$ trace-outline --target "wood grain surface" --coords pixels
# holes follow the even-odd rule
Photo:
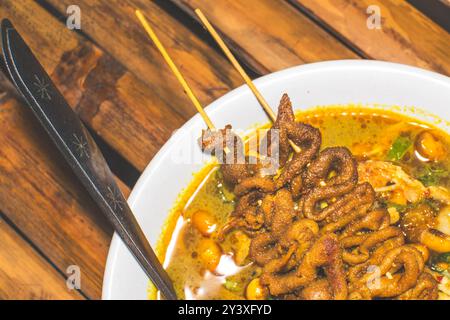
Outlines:
[[[151,1],[143,0],[109,1],[97,1],[81,0],[76,2],[83,13],[83,21],[82,30],[130,71],[146,84],[148,91],[158,95],[164,102],[187,119],[196,113],[193,107],[158,51],[146,34],[135,15],[135,9],[140,8],[151,23],[164,45],[183,74],[202,104],[206,105],[242,83],[237,74],[221,55],[204,43],[189,30],[180,23],[171,17]],[[72,0],[46,0],[46,2],[54,6],[60,14],[64,13],[68,5],[72,4]],[[167,112],[166,116],[171,118],[172,114]]]
[[[0,209],[54,264],[63,274],[69,265],[78,265],[82,273],[82,290],[89,297],[100,298],[104,266],[112,230],[107,222],[73,175],[70,170],[24,104],[18,100],[4,76],[0,74],[0,124],[1,128],[0,143]],[[27,41],[39,48],[39,38],[33,28],[43,24],[52,29],[52,22],[59,23],[38,6],[32,7],[33,11],[28,11],[30,7],[20,7],[23,2],[6,2],[0,9],[2,16],[10,17],[17,26],[17,22],[23,23],[22,32],[29,35]],[[56,69],[59,63],[55,58],[58,52],[51,49],[35,51],[47,70]],[[44,42],[47,34],[52,34],[50,29],[42,31],[40,45],[51,45]],[[69,47],[79,45],[68,38],[60,41]],[[123,191],[128,194],[129,188],[120,183]],[[29,2],[28,5],[33,6],[35,2]],[[22,17],[21,12],[28,14]]]
[[[0,259],[0,297],[3,299],[17,299],[44,300],[57,299],[85,299],[78,291],[68,289],[65,278],[60,274],[46,261],[19,235],[1,218],[0,219]]]
[[[349,0],[290,0],[294,3],[306,9],[344,37],[354,46],[371,58],[412,65],[450,75],[450,34],[404,0],[361,0],[357,1]],[[369,15],[366,11],[369,6],[378,6],[381,14],[381,29],[369,29],[366,24]]]
[[[82,276],[82,290],[88,297],[100,298],[104,266],[112,232],[111,228],[88,195],[72,173],[47,136],[25,105],[10,97],[4,97],[0,109],[0,125],[2,129],[0,137],[0,209],[8,218],[18,228],[56,265],[60,272],[65,273],[70,264],[80,266]]]
[[[0,16],[9,18],[23,36],[35,54],[70,104],[78,113],[84,122],[89,126],[111,146],[138,169],[142,170],[157,151],[170,136],[186,119],[177,113],[156,94],[110,55],[69,29],[34,1],[30,0],[19,1],[5,0],[0,9]]]
[[[285,1],[277,0],[248,0],[244,1],[222,0],[207,1],[197,0],[171,0],[194,17],[194,8],[200,8],[214,26],[222,33],[236,53],[241,58],[258,73],[264,74],[300,64],[328,60],[357,58],[357,55]]]

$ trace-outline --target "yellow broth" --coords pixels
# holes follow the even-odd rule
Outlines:
[[[199,210],[210,213],[216,221],[219,228],[226,222],[234,207],[233,196],[229,187],[223,185],[219,167],[211,165],[196,176],[191,185],[185,190],[173,211],[158,247],[159,251],[165,258],[164,264],[174,284],[178,296],[183,299],[245,299],[245,288],[249,282],[260,274],[261,270],[248,259],[236,263],[236,249],[243,237],[240,231],[231,232],[220,245],[223,254],[215,272],[208,271],[200,261],[199,242],[206,238],[192,224],[192,215]],[[444,144],[448,153],[450,149],[450,137],[445,133],[429,125],[408,117],[387,111],[358,108],[337,108],[312,109],[297,114],[297,120],[310,124],[320,129],[323,139],[322,148],[333,146],[344,146],[349,148],[357,159],[385,160],[393,143],[400,136],[414,141],[419,133],[430,129]],[[414,153],[414,144],[401,160],[396,162],[409,174],[415,178],[422,178],[427,183],[432,183],[449,188],[450,184],[449,177],[450,159],[447,154],[444,160],[432,165],[432,170],[439,170],[438,178],[431,181],[427,181],[427,176],[431,171],[429,163],[418,160]],[[210,238],[216,240],[213,233]]]

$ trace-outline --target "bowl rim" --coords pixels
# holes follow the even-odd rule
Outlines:
[[[258,86],[268,86],[273,81],[278,81],[282,78],[287,79],[299,73],[304,73],[330,70],[337,69],[345,69],[349,71],[357,69],[394,71],[399,73],[408,74],[421,77],[429,81],[430,80],[450,88],[450,77],[431,71],[408,65],[397,63],[374,60],[350,60],[335,60],[322,62],[318,62],[295,66],[284,69],[265,75],[254,80],[254,83]],[[171,136],[150,161],[147,165],[133,188],[127,201],[133,211],[136,203],[145,190],[145,183],[163,164],[163,157],[166,153],[186,130],[178,130],[175,134]],[[102,299],[112,299],[112,284],[114,271],[119,252],[119,247],[124,244],[118,235],[114,233],[110,244],[105,267],[102,289]],[[226,100],[232,100],[245,93],[248,89],[247,85],[243,84],[220,97],[204,108],[208,115],[213,116],[221,104]],[[198,121],[202,121],[198,112],[179,128],[190,130]]]

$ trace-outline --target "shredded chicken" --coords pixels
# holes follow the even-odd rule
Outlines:
[[[358,164],[358,168],[359,182],[369,182],[373,187],[376,192],[383,192],[395,190],[402,190],[406,198],[409,202],[414,203],[426,198],[431,198],[450,205],[450,193],[446,188],[433,186],[425,187],[419,180],[415,179],[409,175],[400,167],[389,162],[368,160]]]

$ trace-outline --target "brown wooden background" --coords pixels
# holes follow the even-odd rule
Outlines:
[[[173,131],[193,115],[194,111],[178,84],[134,17],[135,7],[143,10],[204,105],[243,83],[207,34],[193,17],[193,9],[199,6],[220,31],[251,75],[255,77],[291,66],[318,61],[340,59],[377,59],[404,63],[450,75],[450,8],[447,0],[252,0],[129,0],[123,1],[91,0],[0,0],[0,18],[10,18],[70,103],[94,135],[127,194],[140,173]],[[99,299],[106,257],[112,233],[111,228],[72,174],[4,75],[0,71],[0,299]],[[77,4],[81,9],[81,31],[69,31],[65,26],[67,5]],[[382,17],[382,30],[369,30],[366,26],[368,5],[379,5]],[[71,291],[66,288],[67,268],[75,264],[81,269],[81,291]]]

